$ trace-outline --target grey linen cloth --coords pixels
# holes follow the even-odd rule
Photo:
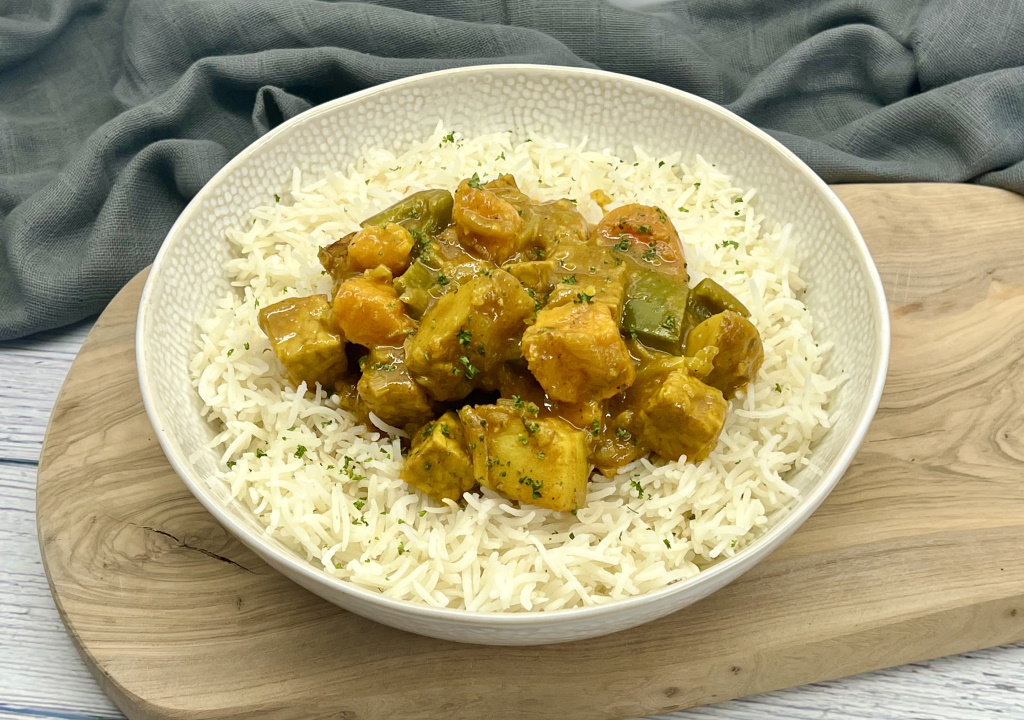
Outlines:
[[[598,67],[658,81],[720,103],[775,135],[829,182],[898,181],[978,182],[1024,193],[1024,4],[1014,0],[778,0],[698,0],[652,5],[642,12],[588,0],[385,0],[369,3],[298,0],[0,0],[0,341],[59,326],[96,313],[131,276],[150,262],[176,216],[219,167],[268,129],[318,103],[402,76],[468,64],[522,62]]]

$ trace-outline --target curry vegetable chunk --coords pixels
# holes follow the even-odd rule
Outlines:
[[[685,455],[690,462],[704,460],[715,446],[725,421],[728,404],[720,391],[703,383],[683,368],[669,371],[659,382],[644,383],[635,400],[636,414],[633,423],[634,430],[645,444],[664,457],[678,458]]]
[[[585,433],[557,417],[538,417],[527,410],[516,410],[514,406],[502,400],[500,405],[465,407],[460,411],[470,443],[474,475],[478,483],[512,499],[558,511],[568,512],[582,507],[585,502],[589,470],[587,439]]]
[[[411,253],[415,244],[412,234],[401,225],[389,223],[381,226],[375,225],[368,225],[364,227],[353,236],[349,244],[347,254],[349,268],[353,270],[369,270],[382,265],[396,275],[405,271],[409,265]]]
[[[347,280],[338,287],[333,304],[335,320],[350,341],[368,347],[401,345],[414,327],[413,321],[408,316],[391,282],[391,273],[385,268],[379,267],[361,275]]]
[[[592,468],[609,475],[651,452],[667,460],[703,461],[717,445],[733,397],[754,383],[764,357],[760,336],[742,302],[708,277],[690,288],[683,244],[667,214],[660,208],[632,203],[616,207],[605,193],[593,193],[605,215],[592,227],[570,199],[537,203],[507,174],[485,181],[476,175],[461,181],[453,194],[441,188],[418,191],[361,222],[361,229],[324,246],[318,255],[333,284],[333,294],[288,300],[263,310],[260,321],[291,383],[331,387],[335,401],[365,422],[386,423],[410,435],[401,478],[437,502],[454,501],[482,486],[518,503],[564,513],[584,507]]]
[[[531,371],[553,399],[569,403],[577,403],[589,398],[606,399],[628,388],[635,378],[635,369],[610,308],[603,303],[579,302],[545,309],[538,314],[536,323],[527,329],[523,337],[523,353]]]
[[[727,399],[753,381],[764,360],[763,346],[756,328],[743,316],[729,309],[705,320],[690,331],[686,345],[686,355],[693,356],[705,348],[718,348],[713,360],[713,370],[703,379],[705,383],[722,391]]]
[[[462,286],[454,293],[443,296],[422,317],[419,329],[406,345],[407,363],[415,378],[436,400],[457,400],[466,396],[472,389],[483,385],[496,386],[496,371],[503,362],[517,356],[519,340],[525,327],[525,321],[534,313],[534,302],[520,284],[507,272],[496,268],[489,274],[475,278]]]
[[[401,476],[405,482],[438,501],[445,499],[459,500],[464,493],[476,485],[473,474],[473,467],[468,451],[462,422],[454,411],[448,411],[435,421],[430,422],[413,436],[411,452],[402,467]]]
[[[334,323],[330,304],[325,294],[284,300],[267,307],[259,313],[259,325],[270,340],[273,349],[292,383],[298,385],[305,382],[308,389],[312,390],[316,382],[329,389],[347,370],[347,360],[344,350],[345,338]]]
[[[427,395],[423,387],[414,381],[406,365],[403,349],[383,346],[371,350],[362,363],[362,372],[357,384],[357,391],[368,411],[373,413],[386,423],[397,427],[420,426],[435,416],[435,405]]]

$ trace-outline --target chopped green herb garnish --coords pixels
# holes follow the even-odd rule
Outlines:
[[[428,462],[424,462],[423,467],[424,471],[428,472],[432,470],[432,464]]]
[[[234,350],[235,349],[229,349],[226,355],[229,357],[233,354]]]
[[[259,458],[266,457],[267,453],[261,449],[257,449],[255,453],[256,457]]]
[[[512,395],[513,405],[515,409],[522,409],[524,404],[524,403],[521,397],[517,395]]]
[[[400,542],[398,546],[398,555],[402,555],[406,552],[404,544],[404,542]]]
[[[439,273],[436,280],[438,285],[444,286],[448,284],[449,280],[444,273]]]
[[[780,393],[782,392],[782,388],[780,384],[776,383],[774,387],[774,391]]]
[[[687,213],[690,211],[684,207],[679,207],[678,206],[677,211],[685,213]]]
[[[419,517],[422,517],[426,515],[427,511],[424,509],[423,509],[418,512]]]
[[[616,250],[623,252],[627,251],[630,247],[630,243],[629,239],[624,237],[617,243],[612,247]]]
[[[250,344],[247,342],[243,344],[243,346],[245,350],[249,350],[250,348]]]
[[[675,329],[677,325],[677,321],[675,317],[670,315],[665,317],[665,318],[659,326],[665,329],[670,330]]]
[[[481,189],[482,185],[478,174],[474,173],[472,177],[466,183],[471,187],[477,189]]]
[[[638,227],[639,234],[643,234],[648,235],[652,233],[651,225],[643,224]]]
[[[576,294],[576,297],[574,301],[573,300],[574,304],[593,304],[593,299],[594,295],[582,292]]]
[[[631,436],[630,432],[623,428],[620,427],[616,429],[616,437],[621,440],[628,440]]]
[[[590,430],[592,435],[596,437],[600,434],[601,425],[600,420],[594,419],[591,424]]]
[[[464,330],[459,330],[456,334],[459,344],[464,348],[469,346],[472,340],[472,335],[469,330],[462,329]]]
[[[739,247],[739,242],[732,240],[726,240],[722,242],[722,248],[730,246],[736,249],[740,248]]]
[[[447,424],[442,422],[440,429],[441,434],[445,437],[451,437],[451,433]]]
[[[639,498],[644,498],[644,493],[643,488],[639,480],[633,480],[630,484],[637,492]]]
[[[648,262],[652,262],[658,258],[658,254],[656,248],[653,243],[648,247],[648,248],[642,255],[642,259]]]
[[[528,476],[520,479],[519,484],[525,485],[532,489],[532,497],[536,499],[541,497],[540,489],[543,487],[543,481],[536,481]]]
[[[532,435],[536,434],[540,429],[539,423],[526,421],[524,424],[529,434]]]
[[[226,465],[229,469],[234,467],[237,464],[236,461],[228,461],[227,460]]]
[[[537,458],[542,460],[546,458],[546,453],[543,451],[539,451],[537,454]]]
[[[357,499],[359,500],[354,501],[353,505],[357,510],[361,511],[365,505],[366,501],[367,500],[361,499]]]
[[[454,143],[455,140],[454,135],[454,131],[444,136],[439,146],[443,145],[446,143]]]
[[[577,284],[577,278],[575,274],[562,278],[561,283],[569,285],[573,285]]]
[[[294,454],[295,458],[299,458],[303,457],[307,450],[305,446],[299,445],[296,450]]]
[[[463,373],[466,379],[471,380],[479,373],[479,369],[472,364],[467,356],[463,355],[458,358],[464,369]]]
[[[670,549],[671,548],[671,544],[669,540],[666,538],[664,538],[663,541],[666,547]]]
[[[274,195],[275,201],[279,203],[281,199],[279,195],[275,193]]]
[[[521,445],[528,445],[529,441],[525,434],[519,433],[517,437],[518,440]]]
[[[570,532],[569,535],[570,540],[574,540],[575,538],[575,534],[572,532]]]
[[[396,370],[396,365],[388,363],[380,362],[375,362],[371,364],[371,369],[377,371],[390,372]]]

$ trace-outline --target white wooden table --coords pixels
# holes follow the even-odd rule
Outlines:
[[[71,328],[42,334],[29,339],[0,344],[0,640],[0,720],[35,718],[97,720],[123,717],[94,683],[65,633],[49,592],[38,549],[34,516],[36,465],[50,410],[71,363],[92,324],[83,323]],[[772,717],[790,720],[924,720],[929,719],[1024,720],[1024,644],[894,668],[865,675],[749,697],[662,717],[680,720],[759,720]]]

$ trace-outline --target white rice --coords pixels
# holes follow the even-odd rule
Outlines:
[[[756,209],[755,190],[734,187],[729,178],[698,155],[686,166],[678,155],[651,158],[638,147],[630,160],[537,138],[515,143],[510,132],[465,139],[439,126],[431,137],[399,154],[373,149],[348,170],[309,180],[296,169],[288,195],[252,211],[252,224],[227,233],[239,256],[224,267],[237,290],[221,300],[215,314],[199,323],[198,351],[190,367],[209,420],[219,432],[212,445],[222,453],[223,483],[263,521],[267,531],[326,572],[391,597],[429,605],[487,612],[546,610],[601,604],[651,591],[694,575],[716,561],[734,554],[763,532],[769,515],[799,496],[784,476],[806,463],[810,446],[829,428],[828,397],[842,380],[820,374],[827,347],[814,342],[812,319],[799,297],[804,286],[791,252],[795,240],[788,225],[768,225]],[[699,465],[639,459],[610,479],[594,473],[586,504],[575,516],[512,503],[488,490],[466,496],[465,507],[436,504],[400,481],[401,444],[375,427],[360,427],[324,392],[289,388],[257,322],[258,309],[287,297],[333,292],[317,260],[317,249],[358,228],[358,221],[414,191],[432,187],[450,188],[476,171],[485,180],[512,172],[523,190],[538,201],[570,196],[592,223],[602,216],[589,194],[600,188],[618,204],[636,202],[660,206],[671,217],[684,241],[692,283],[709,274],[747,304],[765,345],[765,363],[749,394],[734,400],[717,449]]]

